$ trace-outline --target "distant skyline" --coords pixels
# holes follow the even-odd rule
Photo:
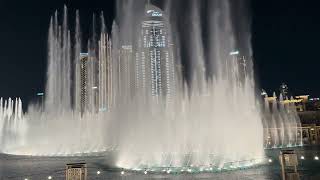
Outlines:
[[[271,95],[272,91],[278,91],[281,83],[284,82],[289,86],[289,92],[296,94],[309,94],[315,97],[320,96],[320,86],[318,79],[318,68],[320,64],[318,52],[320,39],[320,15],[318,11],[319,2],[285,1],[267,1],[265,2],[254,0],[252,2],[252,27],[252,43],[257,85],[259,89],[263,88]],[[36,92],[44,92],[46,74],[47,38],[50,16],[54,13],[56,9],[61,10],[65,3],[73,13],[76,8],[80,10],[82,27],[91,23],[92,12],[98,13],[103,9],[109,30],[115,13],[115,1],[100,1],[96,0],[88,1],[80,0],[76,1],[72,0],[66,1],[62,0],[58,0],[47,2],[36,0],[17,2],[6,0],[0,1],[0,20],[1,24],[0,35],[0,58],[1,62],[0,79],[0,97],[21,97],[24,102],[27,103],[36,98]],[[82,34],[86,35],[87,31]]]

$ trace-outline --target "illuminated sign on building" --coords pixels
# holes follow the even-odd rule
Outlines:
[[[148,14],[152,13],[151,16],[156,17],[161,17],[162,15],[162,13],[152,10],[148,10],[147,13]]]

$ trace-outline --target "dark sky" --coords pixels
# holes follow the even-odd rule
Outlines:
[[[319,70],[320,66],[320,29],[320,13],[319,8],[320,2],[314,1],[298,1],[276,0],[272,1],[252,0],[252,41],[257,79],[260,86],[270,92],[278,89],[281,82],[286,82],[293,94],[310,94],[313,96],[320,96]],[[108,0],[71,0],[67,1],[61,0],[29,0],[25,1],[9,0],[0,0],[0,60],[1,64],[0,77],[0,96],[5,97],[19,97],[28,102],[36,97],[36,93],[44,90],[45,75],[46,71],[47,41],[47,31],[50,17],[56,9],[61,9],[66,3],[71,10],[80,9],[82,26],[86,26],[86,22],[90,22],[91,14],[103,10],[107,19],[107,24],[111,24],[114,13],[115,5],[114,1]]]

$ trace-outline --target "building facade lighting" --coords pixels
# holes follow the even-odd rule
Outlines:
[[[230,55],[238,55],[239,53],[239,51],[234,51],[230,52]]]

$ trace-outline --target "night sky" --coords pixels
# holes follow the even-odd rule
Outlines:
[[[252,42],[258,86],[265,89],[270,93],[278,90],[281,82],[286,82],[292,94],[309,94],[313,96],[320,96],[319,70],[320,64],[320,24],[320,13],[319,8],[320,2],[314,1],[296,1],[278,0],[270,1],[252,0]],[[80,10],[82,26],[86,26],[90,21],[93,12],[97,13],[103,10],[105,14],[107,24],[110,25],[115,13],[115,5],[114,1],[108,0],[71,0],[67,1],[61,0],[30,0],[26,1],[0,0],[0,59],[1,63],[0,78],[0,96],[5,97],[20,97],[26,102],[36,98],[36,93],[44,91],[46,68],[47,46],[47,36],[50,17],[56,9],[61,10],[65,3],[73,13],[75,8]]]

